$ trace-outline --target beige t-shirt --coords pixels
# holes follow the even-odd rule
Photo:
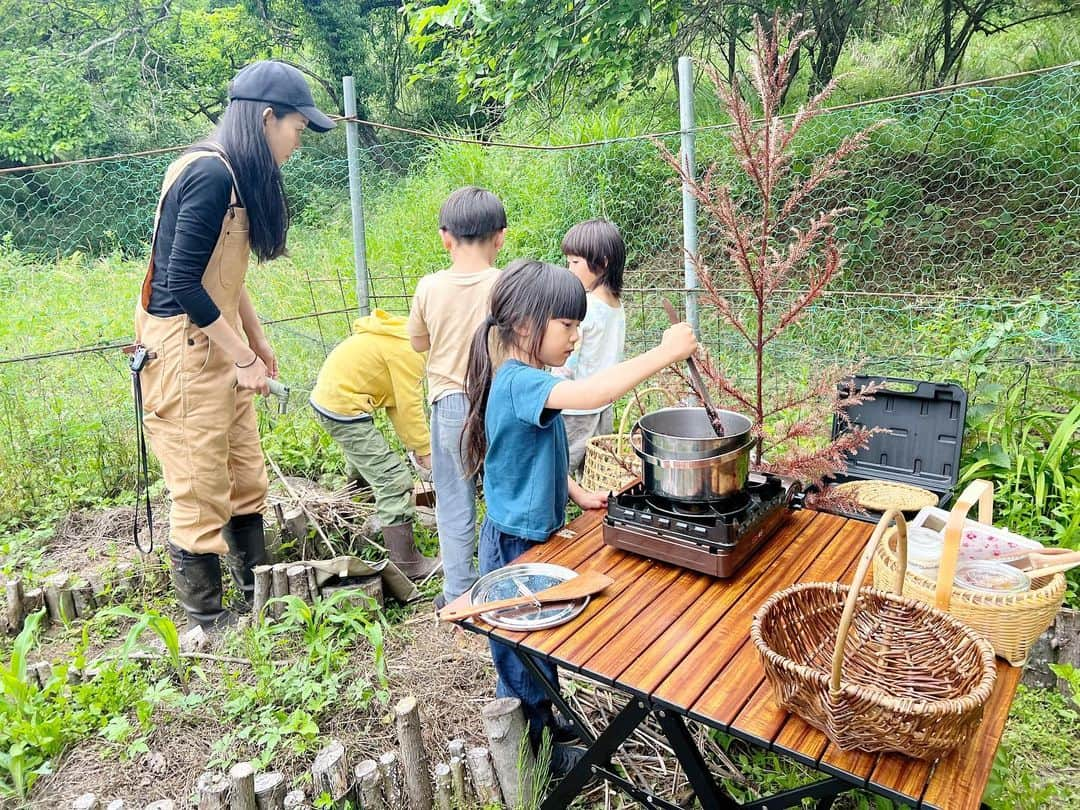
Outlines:
[[[428,337],[430,344],[427,362],[428,396],[431,403],[450,393],[463,392],[470,348],[475,332],[490,312],[490,294],[499,272],[495,267],[480,272],[466,273],[444,270],[420,279],[413,298],[407,329],[410,337]]]

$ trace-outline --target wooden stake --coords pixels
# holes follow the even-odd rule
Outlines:
[[[320,591],[314,567],[312,566],[306,566],[306,570],[308,581],[308,587],[311,597],[312,604],[320,599]]]
[[[382,790],[387,805],[391,808],[397,808],[400,804],[399,796],[400,792],[398,777],[398,758],[396,752],[392,751],[383,754],[379,757],[378,766],[382,781]]]
[[[283,563],[277,563],[272,568],[272,597],[275,598],[287,596],[289,592],[287,570],[289,566]],[[280,618],[284,612],[284,607],[280,602],[271,606],[270,611],[270,615],[275,619]]]
[[[254,791],[255,770],[249,761],[235,764],[229,771],[229,780],[231,784],[229,795],[229,804],[230,810],[257,810]]]
[[[137,574],[133,563],[129,561],[122,561],[115,566],[114,575],[111,579],[111,601],[115,604],[124,603],[136,585]]]
[[[328,795],[336,807],[343,807],[349,796],[350,788],[348,766],[344,746],[339,741],[333,740],[319,752],[311,768],[313,779],[313,788],[316,798],[322,794]]]
[[[272,592],[272,565],[260,565],[254,567],[253,621],[257,623],[262,620],[262,613]]]
[[[460,739],[453,739],[448,744],[448,749],[450,756],[449,764],[450,768],[453,799],[456,806],[463,807],[467,804],[468,794],[465,775],[465,741]]]
[[[451,789],[451,777],[450,766],[445,763],[438,763],[435,767],[434,775],[435,789],[435,796],[439,810],[453,810],[453,803]]]
[[[74,587],[71,590],[75,615],[81,618],[85,619],[90,617],[94,611],[96,606],[92,587],[88,582]]]
[[[475,747],[468,750],[469,769],[472,779],[472,784],[479,802],[484,806],[501,803],[501,794],[493,768],[489,751],[486,747]]]
[[[23,610],[24,622],[26,617],[41,610],[45,607],[44,596],[44,590],[39,587],[24,591],[23,600]],[[38,628],[44,629],[48,628],[50,621],[47,609]]]
[[[255,800],[258,810],[283,810],[286,791],[285,776],[280,772],[272,771],[256,775],[254,782],[254,788]]]
[[[196,788],[198,796],[198,810],[226,810],[229,806],[229,792],[231,784],[228,778],[220,772],[205,772],[197,779]]]
[[[455,757],[451,757],[449,764],[451,775],[451,780],[452,790],[455,806],[463,807],[467,804],[468,792],[465,771],[465,763],[463,758]]]
[[[359,598],[360,594],[372,597],[378,606],[384,606],[384,595],[381,576],[360,577],[358,582],[350,582],[343,584],[326,584],[321,591],[323,599],[329,599],[335,594],[342,591],[354,591],[358,594],[357,598],[349,601],[356,607],[366,606],[367,601]]]
[[[36,676],[41,688],[44,689],[52,678],[52,671],[51,664],[46,661],[42,661],[33,665],[32,669]]]
[[[307,538],[310,526],[308,518],[302,506],[290,506],[290,508],[283,513],[285,529],[288,535],[299,542],[303,543]]]
[[[367,759],[359,763],[354,770],[356,789],[360,803],[360,807],[364,810],[383,810],[384,804],[381,788],[381,776],[379,772],[377,763],[373,760]]]
[[[298,598],[305,603],[311,603],[311,598],[308,585],[307,570],[307,566],[300,564],[287,566],[286,572],[288,583],[288,590],[289,594]]]
[[[522,789],[529,784],[529,775],[534,772],[535,758],[527,738],[528,727],[519,700],[515,698],[500,698],[487,703],[482,710],[483,725],[489,740],[494,769],[505,803],[511,807],[517,807],[526,797],[527,790]]]
[[[413,810],[432,810],[433,797],[430,770],[422,739],[419,713],[416,698],[408,695],[394,707],[404,783],[404,791],[408,802]]]
[[[19,577],[7,582],[5,587],[7,608],[6,618],[8,634],[13,636],[18,634],[22,629],[25,616],[24,603],[25,598],[22,581]]]
[[[65,615],[61,594],[66,591],[68,577],[64,574],[57,574],[46,578],[44,589],[44,597],[50,618],[54,621],[65,623],[73,619],[73,602],[71,612]]]
[[[99,810],[100,804],[96,796],[92,793],[86,793],[76,799],[72,806],[74,810]]]
[[[73,621],[76,616],[74,596],[73,592],[70,588],[66,588],[60,591],[60,605],[62,614],[68,622]]]

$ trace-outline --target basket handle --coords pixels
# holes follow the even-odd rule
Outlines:
[[[864,550],[847,597],[840,623],[832,663],[832,676],[830,688],[833,693],[839,692],[844,649],[854,615],[861,587],[871,566],[877,548],[886,530],[894,521],[898,530],[898,570],[893,592],[902,596],[903,584],[907,569],[907,523],[901,511],[896,509],[889,509],[882,516]]]
[[[628,419],[631,409],[631,405],[635,403],[638,405],[639,417],[644,415],[640,397],[655,393],[660,394],[667,398],[669,404],[674,404],[675,398],[670,392],[660,386],[651,386],[638,391],[631,392],[633,396],[621,415],[617,433],[619,437],[616,441],[616,454],[620,456],[625,453],[625,442],[627,437]]]
[[[957,568],[962,536],[963,523],[972,507],[977,502],[979,507],[978,522],[991,526],[993,517],[993,483],[983,479],[975,479],[964,489],[950,513],[945,529],[943,550],[939,568],[935,594],[935,607],[941,610],[948,610],[951,598],[955,573]]]

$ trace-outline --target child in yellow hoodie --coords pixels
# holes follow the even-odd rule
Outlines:
[[[321,368],[309,401],[325,431],[342,447],[351,474],[358,474],[372,486],[383,537],[392,561],[410,578],[424,578],[438,566],[441,560],[424,557],[415,546],[413,532],[414,507],[412,499],[413,478],[407,464],[392,450],[373,422],[373,411],[384,408],[399,438],[414,457],[420,472],[430,470],[430,436],[424,409],[421,381],[425,367],[425,357],[412,348],[406,329],[406,319],[377,309],[372,315],[355,320],[352,334],[331,351]]]

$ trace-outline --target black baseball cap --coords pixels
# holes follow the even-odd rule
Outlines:
[[[317,132],[325,132],[335,127],[335,122],[317,108],[308,84],[300,70],[283,62],[267,60],[253,63],[241,69],[229,84],[228,93],[230,100],[242,100],[262,102],[290,107],[304,115],[308,120],[307,127]]]

